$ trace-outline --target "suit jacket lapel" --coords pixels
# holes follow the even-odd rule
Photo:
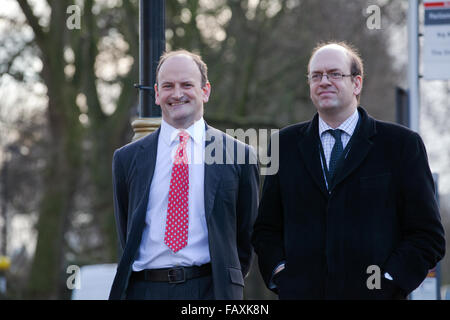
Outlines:
[[[328,197],[327,189],[325,183],[322,166],[321,165],[319,143],[320,143],[318,129],[318,116],[317,114],[313,119],[300,135],[303,135],[303,138],[299,139],[298,144],[299,149],[307,168],[310,172],[311,176],[323,194]]]
[[[155,132],[155,133],[148,136],[144,144],[142,144],[138,154],[136,158],[136,164],[138,173],[137,175],[139,178],[139,183],[142,189],[149,189],[153,176],[156,163],[157,150],[158,144],[158,139],[160,131],[159,127]]]
[[[370,138],[377,133],[376,132],[375,122],[373,118],[369,117],[365,110],[360,107],[358,108],[361,119],[360,120],[361,122],[358,129],[354,134],[354,140],[348,153],[347,157],[343,163],[342,169],[337,172],[334,182],[333,187],[340,183],[354,171],[362,162],[365,158],[369,152],[373,144]]]
[[[211,216],[214,204],[214,202],[218,185],[221,175],[220,164],[215,162],[211,164],[207,164],[205,160],[204,169],[204,196],[205,216],[208,221]],[[225,152],[224,147],[222,143],[218,143],[215,139],[222,139],[222,133],[219,131],[205,124],[206,129],[205,134],[205,158],[207,157],[206,153],[208,149],[207,148],[211,143],[215,142],[215,147],[212,151],[213,153],[212,158],[216,157],[214,153],[218,147],[222,147],[223,152]]]

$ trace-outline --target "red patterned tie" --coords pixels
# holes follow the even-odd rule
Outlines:
[[[189,139],[189,134],[182,130],[179,134],[180,143],[176,151],[172,171],[170,183],[168,205],[164,243],[175,253],[187,245],[188,227],[188,205],[189,183],[189,168],[187,158],[186,146]]]

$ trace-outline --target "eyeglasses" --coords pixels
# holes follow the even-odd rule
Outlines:
[[[352,74],[346,75],[340,72],[336,72],[324,73],[317,72],[307,76],[309,82],[313,83],[317,83],[321,81],[324,75],[329,80],[333,80],[337,81],[342,80],[343,77],[350,77],[355,76]]]

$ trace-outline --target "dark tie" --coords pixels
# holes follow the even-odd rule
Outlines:
[[[335,143],[331,152],[330,160],[329,165],[329,170],[330,178],[333,178],[334,176],[337,164],[343,152],[343,147],[341,139],[341,136],[342,130],[338,129],[334,130],[330,129],[331,130],[327,130],[334,138],[335,139]]]

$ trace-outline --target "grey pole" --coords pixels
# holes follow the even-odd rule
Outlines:
[[[420,98],[419,75],[419,51],[418,24],[419,26],[418,17],[419,0],[409,0],[408,17],[408,75],[409,109],[409,117],[410,115],[409,124],[411,129],[417,132],[420,130],[419,122],[420,110]]]
[[[155,93],[153,87],[156,81],[156,70],[159,59],[165,48],[165,0],[140,0],[139,17],[140,30],[139,35],[139,44],[140,48],[139,61],[139,84],[134,85],[139,89],[139,118],[132,123],[135,134],[132,140],[136,140],[154,131],[159,127],[161,119],[161,110],[155,103]]]
[[[5,159],[3,163],[2,170],[1,169],[2,185],[2,199],[1,210],[3,218],[2,235],[2,246],[0,254],[1,255],[7,256],[7,243],[8,215],[7,211],[8,195],[7,176],[8,178],[8,163],[9,159]]]
[[[155,105],[153,86],[156,80],[156,68],[160,57],[165,48],[165,4],[164,0],[140,0],[140,12],[139,16],[140,24],[140,54],[139,61],[140,65],[139,110],[141,118],[152,117],[161,117],[161,111],[159,107]]]

